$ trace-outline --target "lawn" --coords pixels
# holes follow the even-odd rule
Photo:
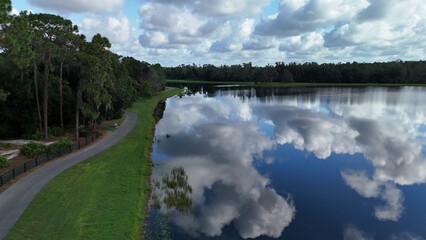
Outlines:
[[[150,154],[150,148],[153,137],[154,119],[151,114],[159,101],[181,92],[181,90],[175,89],[155,96],[149,100],[136,102],[130,110],[136,112],[139,117],[136,127],[122,140],[118,144],[94,157],[67,170],[51,181],[36,197],[9,233],[6,239],[141,239],[142,223],[146,214],[146,208],[149,197],[151,167]]]

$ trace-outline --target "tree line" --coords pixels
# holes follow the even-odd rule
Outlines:
[[[134,101],[141,97],[149,98],[153,92],[164,89],[165,83],[165,72],[159,64],[154,65],[128,57],[123,57],[109,51],[111,44],[107,38],[97,33],[90,41],[83,35],[78,33],[78,27],[69,20],[56,15],[42,13],[34,14],[27,12],[22,12],[18,15],[10,15],[11,7],[11,0],[0,0],[0,134],[0,138],[6,138],[26,136],[37,133],[45,138],[49,138],[49,128],[53,126],[62,128],[73,129],[78,139],[80,127],[92,127],[104,119],[112,119],[121,117],[124,112]]]
[[[252,63],[246,63],[234,65],[225,65],[217,66],[209,64],[202,65],[181,65],[174,67],[165,68],[166,76],[170,79],[194,80],[233,82],[253,82],[257,83],[280,82],[326,83],[392,83],[409,84],[426,83],[426,61],[405,61],[397,60],[389,62],[361,63],[355,62],[349,63],[327,63],[319,64],[315,62],[299,63],[290,63],[278,62],[273,65],[267,65],[263,67],[253,66]]]

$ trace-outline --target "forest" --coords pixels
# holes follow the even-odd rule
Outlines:
[[[107,38],[98,34],[89,39],[78,32],[78,27],[68,20],[56,15],[39,13],[22,12],[18,15],[10,15],[11,7],[11,0],[0,0],[0,125],[0,138],[9,138],[22,137],[35,139],[48,138],[50,129],[60,129],[75,132],[78,139],[81,128],[90,128],[106,119],[116,119],[121,117],[126,109],[135,101],[140,98],[149,98],[155,92],[163,90],[165,86],[165,73],[162,67],[158,64],[153,65],[133,58],[120,56],[110,51],[111,44]]]
[[[320,64],[315,62],[299,63],[293,63],[276,62],[275,65],[269,65],[262,67],[252,65],[252,63],[246,63],[234,65],[226,65],[216,66],[208,64],[204,65],[182,65],[175,67],[164,68],[167,79],[190,80],[217,81],[228,82],[253,82],[258,83],[281,82],[322,83],[388,83],[411,84],[422,84],[426,83],[426,61],[407,61],[395,60],[397,61],[378,63],[359,63],[355,62],[349,63],[326,63]]]

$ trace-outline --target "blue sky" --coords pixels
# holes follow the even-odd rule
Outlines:
[[[112,51],[152,63],[159,63],[165,66],[174,66],[182,64],[237,64],[245,62],[251,62],[256,65],[273,64],[278,61],[291,62],[350,62],[354,61],[363,62],[402,60],[425,60],[426,50],[426,7],[422,0],[201,0],[88,0],[53,1],[49,0],[12,0],[14,12],[25,10],[53,13],[71,19],[88,38],[98,33],[108,37],[112,43]]]

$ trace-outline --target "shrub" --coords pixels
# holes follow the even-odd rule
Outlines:
[[[21,154],[26,155],[24,156],[32,157],[32,158],[43,154],[46,153],[47,147],[42,144],[33,142],[30,142],[30,143],[23,145],[20,149]]]
[[[23,137],[26,139],[37,140],[41,140],[44,136],[42,132],[38,131],[34,132],[36,133],[30,134],[25,134]]]
[[[5,157],[1,156],[0,157],[0,168],[4,168],[9,166],[9,162]]]
[[[52,136],[57,137],[64,136],[65,134],[65,130],[63,128],[55,126],[51,127],[50,127],[48,131],[49,131],[49,135]]]
[[[5,148],[7,148],[11,146],[11,144],[9,143],[4,143],[0,142],[0,149]]]
[[[73,143],[68,139],[62,139],[52,144],[47,147],[47,152],[49,152],[54,151],[59,149],[68,147],[72,145]]]
[[[152,87],[151,86],[148,82],[144,82],[142,85],[141,92],[141,97],[147,99],[151,98],[153,95]]]

